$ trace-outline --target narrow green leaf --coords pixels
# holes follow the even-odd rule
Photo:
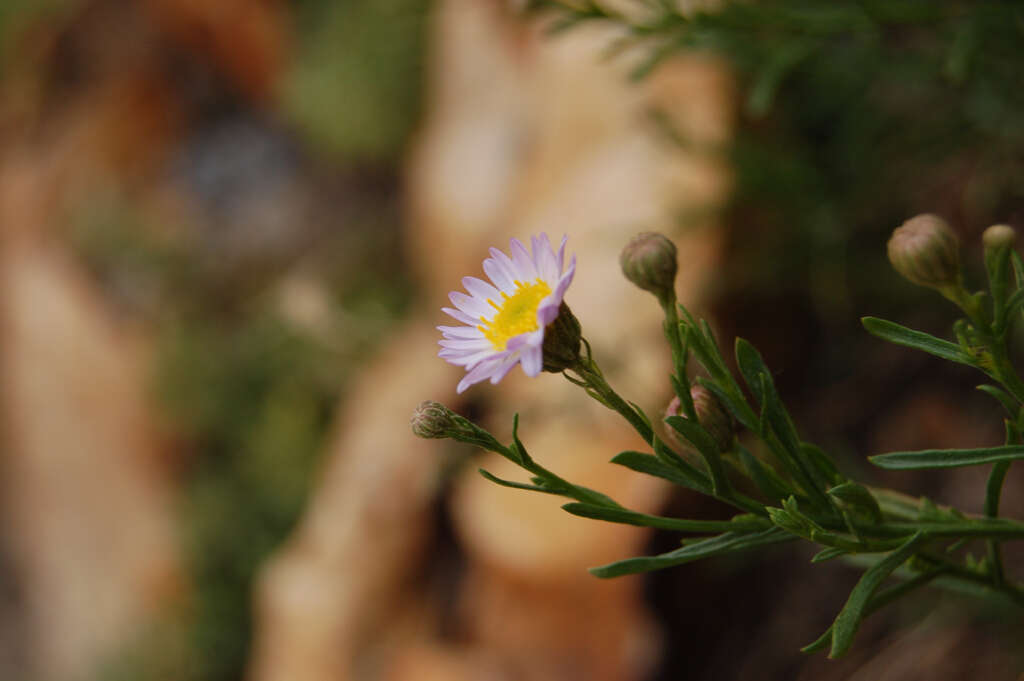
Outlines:
[[[818,563],[828,561],[841,556],[848,554],[849,552],[845,550],[832,547],[826,547],[820,551],[811,558],[811,563]]]
[[[1008,414],[1012,417],[1016,416],[1019,408],[1015,400],[1007,393],[996,386],[990,384],[976,385],[976,389],[989,395],[998,401],[1007,410]]]
[[[1019,289],[1024,289],[1024,261],[1016,250],[1011,250],[1011,257],[1012,261],[1016,286]]]
[[[1010,254],[1011,248],[1007,246],[996,248],[985,248],[984,253],[985,268],[989,278],[989,289],[992,300],[993,315],[994,319],[993,326],[998,329],[1004,327],[1007,313],[1007,292],[1010,287]]]
[[[809,41],[793,39],[774,51],[771,58],[763,62],[755,79],[746,100],[746,111],[757,119],[764,116],[770,108],[776,92],[784,79],[801,61],[809,56],[815,49],[814,44]]]
[[[763,373],[760,376],[765,416],[780,441],[794,458],[801,458],[803,454],[800,445],[800,441],[794,425],[780,399],[770,378],[767,374]]]
[[[864,617],[872,613],[916,589],[927,584],[942,574],[944,570],[940,569],[927,573],[919,574],[898,584],[878,590],[873,596],[863,612]],[[817,640],[802,648],[800,652],[809,653],[820,651],[829,645],[832,640],[833,625],[830,625],[826,631]],[[863,554],[851,558],[862,558]],[[899,569],[893,573],[899,575]]]
[[[957,345],[937,338],[926,333],[909,329],[893,322],[873,317],[863,317],[862,323],[866,330],[873,335],[895,344],[920,350],[946,360],[972,366],[976,366],[975,360]]]
[[[969,449],[926,450],[903,452],[894,452],[868,457],[873,464],[881,468],[891,470],[907,470],[949,468],[960,467],[1024,459],[1024,445],[1007,445],[987,448]]]
[[[631,558],[590,569],[591,573],[600,578],[608,578],[666,568],[717,555],[751,549],[790,540],[792,536],[776,527],[754,533],[742,533],[730,532],[695,543],[691,543],[673,551],[655,556]]]
[[[824,649],[830,645],[832,641],[833,626],[831,624],[820,637],[810,644],[800,649],[801,652],[809,654],[817,652]]]
[[[569,503],[562,506],[563,510],[578,516],[618,523],[691,533],[712,533],[736,531],[747,529],[755,530],[764,528],[764,523],[756,521],[716,521],[673,518],[645,514],[622,508],[610,508],[581,503]]]
[[[543,491],[549,491],[576,499],[580,501],[602,506],[618,507],[619,504],[606,495],[602,493],[583,486],[573,484],[537,463],[529,456],[525,447],[518,436],[519,416],[515,414],[513,422],[513,445],[511,449],[521,460],[514,461],[536,476],[534,480],[541,480],[548,489]]]
[[[878,502],[884,516],[894,518],[906,520],[916,520],[919,514],[920,506],[920,500],[904,493],[882,488],[872,487],[870,491]]]
[[[1022,438],[1019,426],[1017,424],[1021,422],[1022,417],[1018,415],[1016,422],[1006,419],[1004,421],[1007,442],[1021,442],[1023,438]]]
[[[814,474],[818,469],[809,463],[792,421],[782,404],[775,389],[774,385],[766,374],[760,373],[760,378],[763,400],[762,418],[771,426],[781,448],[773,446],[776,453],[814,503],[822,507],[828,507],[831,503],[824,493],[823,488],[826,484],[831,484],[833,480],[827,480],[824,485],[819,482],[819,477]],[[774,444],[771,438],[764,438],[770,445]]]
[[[519,414],[515,413],[513,417],[513,427],[512,429],[513,443],[511,450],[514,455],[518,457],[518,461],[513,461],[524,467],[529,467],[533,462],[518,436],[519,420]]]
[[[678,485],[706,494],[710,493],[710,482],[701,481],[688,476],[679,468],[666,463],[655,456],[633,451],[624,451],[612,458],[611,462],[628,468],[632,470],[668,480]]]
[[[869,517],[876,522],[881,522],[882,514],[877,501],[865,487],[853,481],[847,481],[828,490],[828,494],[841,502],[852,510]]]
[[[741,444],[737,444],[737,450],[740,460],[749,476],[760,491],[772,500],[778,501],[790,496],[793,492],[773,468],[755,456]]]
[[[702,377],[697,377],[697,383],[712,392],[745,428],[753,432],[758,432],[760,428],[759,418],[741,395],[735,399],[732,394],[715,381],[708,380]]]
[[[688,386],[684,384],[677,375],[673,374],[669,376],[675,395],[679,398],[685,413],[687,411],[693,412],[692,397]],[[689,398],[689,405],[687,405],[687,398]]]
[[[829,658],[837,658],[844,654],[850,646],[872,596],[886,578],[916,552],[918,546],[926,536],[919,531],[900,547],[888,554],[865,572],[853,589],[846,603],[833,622],[832,633],[832,644]]]
[[[619,504],[603,493],[584,486],[568,483],[571,490],[564,494],[585,503],[612,508],[622,508]]]
[[[700,319],[699,322],[700,329],[708,344],[712,350],[720,365],[724,368],[724,363],[722,363],[722,355],[716,339],[710,326],[706,319]]]
[[[811,462],[815,471],[821,475],[818,477],[828,485],[833,485],[840,484],[846,479],[839,471],[831,457],[819,447],[811,443],[806,442],[802,442],[800,446],[805,459]]]
[[[1017,289],[1010,297],[1006,303],[1005,310],[1005,316],[1002,321],[1002,324],[995,328],[997,334],[1001,333],[1013,322],[1016,315],[1024,304],[1024,289]]]
[[[684,307],[679,306],[685,320],[680,325],[685,334],[686,341],[699,361],[716,380],[725,380],[729,375],[714,339],[707,336],[702,332],[701,328],[690,314]]]
[[[719,453],[714,439],[698,422],[679,416],[669,416],[664,421],[690,443],[704,456],[717,456]]]
[[[653,449],[656,457],[677,470],[685,477],[696,485],[710,489],[710,482],[707,475],[696,467],[690,464],[666,444],[659,437],[654,437],[652,440]]]
[[[664,421],[692,444],[702,456],[707,467],[711,474],[711,480],[713,493],[720,496],[728,494],[731,486],[722,462],[721,453],[714,439],[697,421],[677,416],[669,416]]]
[[[496,476],[484,469],[481,468],[477,471],[486,479],[501,486],[518,489],[539,492],[556,495],[561,494],[561,491],[548,488],[536,485],[506,480]]]
[[[886,530],[892,532],[903,532],[908,535],[919,529],[926,529],[929,536],[936,537],[962,538],[969,537],[975,538],[1024,539],[1024,523],[998,518],[976,518],[964,521],[950,519],[951,513],[943,515],[938,511],[939,517],[921,518],[918,522],[904,523],[890,522],[885,525]]]
[[[757,400],[758,404],[762,404],[764,400],[760,376],[765,375],[771,384],[771,372],[754,346],[744,339],[736,337],[735,346],[735,354],[737,365],[749,388]]]
[[[649,418],[640,406],[635,403],[629,400],[628,404],[647,427],[649,429],[653,431],[653,427],[651,422]]]

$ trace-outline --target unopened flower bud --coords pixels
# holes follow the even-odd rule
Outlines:
[[[1015,240],[1016,234],[1014,229],[1008,225],[1002,224],[998,224],[989,227],[984,231],[982,237],[984,248],[987,250],[996,250],[1013,246]]]
[[[958,238],[946,221],[934,214],[922,214],[910,219],[894,231],[888,243],[888,257],[894,268],[903,276],[912,282],[924,286],[939,288],[955,284],[960,279],[959,246]]]
[[[542,349],[543,371],[558,373],[577,366],[580,360],[581,336],[581,325],[566,304],[562,301],[557,317],[545,328]]]
[[[455,425],[450,410],[436,401],[428,400],[419,404],[410,421],[413,433],[418,437],[430,439],[436,439],[448,437],[451,433]]]
[[[649,232],[639,234],[629,242],[620,254],[620,265],[626,278],[640,288],[652,292],[663,302],[674,299],[674,284],[677,271],[677,251],[674,243],[662,234]]]
[[[714,394],[706,388],[700,385],[693,385],[690,392],[698,422],[713,438],[720,451],[727,451],[731,447],[735,431],[735,421],[733,417]],[[674,396],[666,411],[666,416],[686,416],[679,398]],[[677,438],[674,431],[670,429],[669,436],[678,444],[683,444]]]

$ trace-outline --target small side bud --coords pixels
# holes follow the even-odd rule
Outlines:
[[[998,224],[989,227],[983,232],[982,239],[985,250],[997,250],[1012,247],[1015,241],[1016,234],[1014,229],[1010,225]]]
[[[934,288],[941,288],[954,285],[960,281],[959,245],[958,238],[946,221],[934,214],[922,214],[910,219],[894,231],[887,246],[889,260],[898,272],[913,283]]]
[[[701,385],[694,385],[690,392],[698,422],[711,435],[720,451],[730,450],[736,430],[735,420],[729,411],[725,408],[714,394]],[[676,415],[686,417],[678,396],[672,399],[666,411],[666,416]],[[674,439],[677,444],[682,444],[672,429],[669,429],[669,437]]]
[[[678,268],[677,259],[677,251],[674,243],[662,234],[647,231],[638,235],[631,240],[620,254],[620,265],[626,278],[641,289],[652,292],[663,302],[675,300],[674,284]]]
[[[410,423],[413,433],[420,438],[435,439],[449,437],[456,427],[449,409],[436,401],[428,400],[419,404],[411,418]]]

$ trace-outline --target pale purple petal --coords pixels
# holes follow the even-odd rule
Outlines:
[[[462,280],[463,287],[475,298],[483,300],[494,300],[496,303],[501,301],[500,292],[492,285],[478,278],[466,276]]]
[[[457,291],[454,291],[449,294],[449,298],[454,305],[459,309],[478,320],[488,317],[496,312],[493,307],[487,304],[485,300],[478,299]]]
[[[534,262],[541,279],[551,284],[555,282],[559,275],[556,259],[548,238],[546,234],[532,237],[533,255]]]
[[[490,380],[492,384],[496,384],[507,375],[507,373],[519,363],[518,357],[514,358],[508,358],[500,365],[496,368],[491,376]]]
[[[558,272],[561,273],[564,267],[564,257],[565,247],[567,242],[568,236],[564,234],[559,247],[556,256],[558,268]]]
[[[559,279],[554,293],[561,300],[574,277],[576,265],[576,258],[574,254],[570,261],[569,267]]]
[[[457,338],[461,339],[484,338],[484,334],[475,326],[437,326],[436,328],[442,332],[445,338]]]
[[[527,346],[540,346],[543,342],[543,327],[535,331],[522,333],[509,339],[506,345],[506,350],[511,351],[515,351]]]
[[[472,350],[493,349],[493,345],[487,339],[445,339],[438,342],[441,347],[459,350]]]
[[[515,266],[516,279],[524,283],[532,281],[538,277],[538,273],[532,257],[523,244],[518,240],[514,238],[510,240],[510,248]]]
[[[507,267],[495,259],[486,259],[483,263],[483,270],[496,286],[503,291],[510,294],[514,292],[517,288],[513,281],[513,277]]]
[[[457,386],[457,393],[462,393],[470,386],[481,381],[488,379],[501,364],[501,360],[497,360],[490,362],[484,362],[471,369],[463,378]]]
[[[543,327],[551,323],[556,318],[566,291],[574,276],[576,261],[574,255],[570,263],[569,269],[559,278],[554,291],[542,300],[538,306],[537,314],[538,318],[538,324]]]
[[[557,317],[561,301],[553,295],[549,295],[538,307],[537,313],[538,325],[544,327],[554,321]]]
[[[474,327],[481,322],[481,320],[465,313],[460,310],[444,307],[442,311],[457,320],[463,323]]]
[[[479,364],[485,364],[490,360],[495,359],[495,348],[491,348],[470,354],[465,354],[465,350],[451,350],[454,352],[464,352],[460,355],[454,354],[450,357],[441,357],[443,359],[449,360],[453,364],[465,367],[467,371],[471,370]],[[441,356],[439,351],[436,356]]]
[[[496,248],[492,247],[489,250],[496,265],[502,268],[509,280],[514,280],[520,276],[514,261],[505,253]]]
[[[492,348],[475,352],[464,350],[456,350],[444,348],[438,352],[438,357],[444,359],[450,363],[463,366],[470,370],[479,364],[494,360],[505,356],[505,353],[496,354],[496,351]]]
[[[527,376],[534,377],[538,375],[542,368],[542,347],[531,347],[523,350],[521,354],[521,360],[523,371]]]

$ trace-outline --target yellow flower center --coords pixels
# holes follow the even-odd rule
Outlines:
[[[500,304],[492,300],[486,301],[498,311],[492,320],[483,320],[486,324],[478,326],[497,351],[505,351],[509,339],[520,334],[537,330],[537,309],[541,301],[551,293],[550,285],[537,278],[534,283],[525,284],[516,280],[517,289],[511,296],[501,291],[502,300]]]

